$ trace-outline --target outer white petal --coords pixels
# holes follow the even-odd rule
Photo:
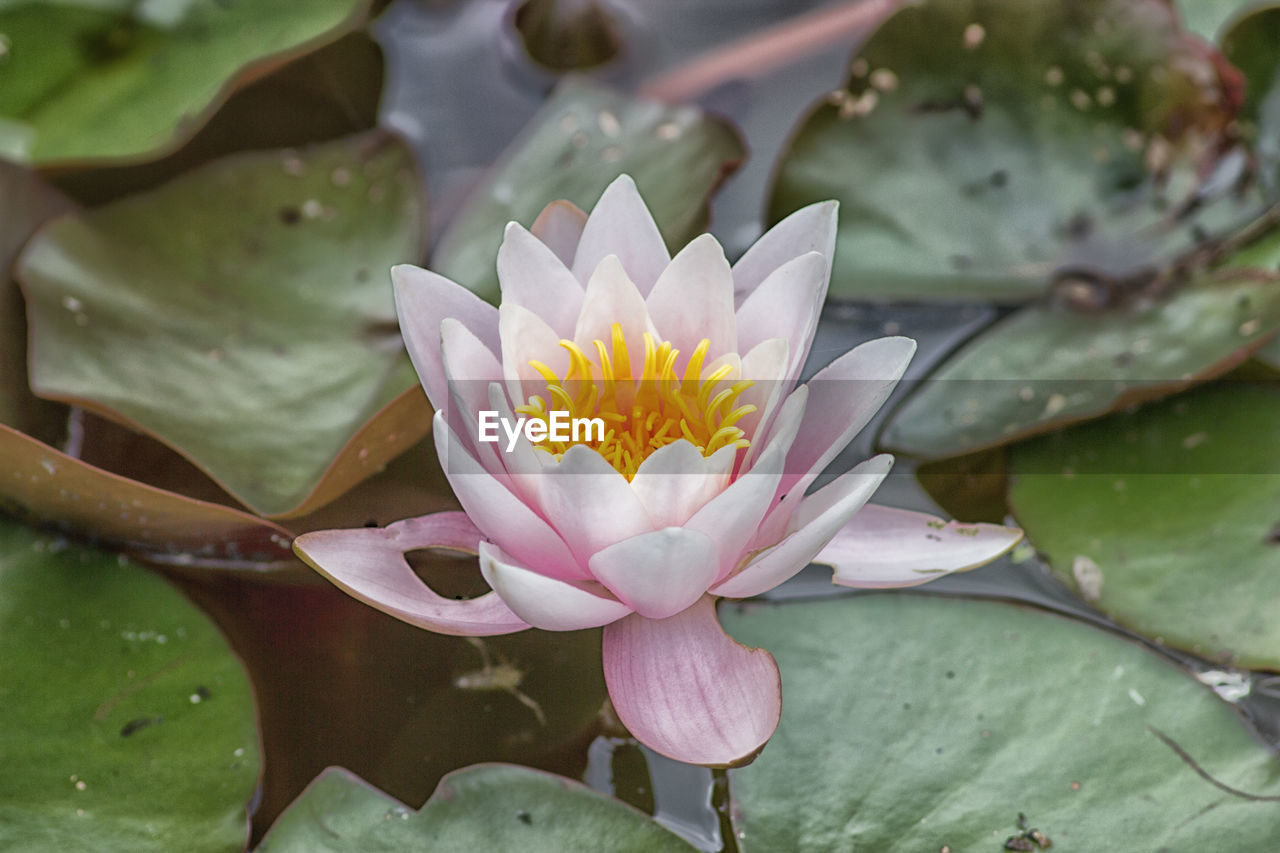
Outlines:
[[[496,546],[483,541],[479,546],[480,567],[484,578],[512,611],[531,626],[551,631],[566,631],[597,627],[613,622],[632,612],[631,608],[616,599],[598,584],[554,579],[520,565]]]
[[[589,216],[579,241],[572,268],[574,275],[584,283],[607,255],[617,255],[624,269],[643,295],[647,295],[670,260],[670,256],[660,233],[631,178],[622,174],[607,187]]]
[[[972,569],[990,562],[1010,550],[1022,537],[1022,530],[991,524],[963,524],[955,521],[947,522],[928,514],[868,504],[843,526],[812,562],[831,565],[835,570],[833,582],[841,585],[864,588],[900,587],[921,584],[947,573]]]
[[[596,553],[590,560],[591,573],[620,599],[641,615],[653,619],[663,619],[683,611],[701,598],[715,577],[717,570],[715,545],[709,537],[687,528],[669,527],[623,540]]]
[[[441,351],[441,323],[445,317],[455,318],[464,325],[487,347],[496,354],[500,352],[497,310],[465,288],[435,273],[411,265],[403,264],[392,268],[391,272],[400,327],[409,355],[432,405],[437,408],[447,405],[447,390]]]
[[[808,355],[826,293],[829,259],[815,252],[809,252],[790,260],[773,272],[742,303],[737,313],[738,350],[745,351],[770,338],[783,337],[789,341],[791,356],[786,372],[788,378],[795,378]]]
[[[660,276],[646,299],[646,304],[660,339],[672,342],[681,352],[682,361],[676,363],[679,371],[701,339],[708,339],[711,359],[728,352],[738,352],[732,273],[721,246],[711,234],[705,234],[693,240],[675,256]]]
[[[742,569],[711,589],[712,594],[735,598],[743,598],[761,594],[788,579],[806,566],[835,535],[840,528],[863,506],[888,473],[893,457],[882,455],[865,461],[840,477],[818,492],[804,500],[796,514],[797,523],[793,532],[779,543],[764,551]]]
[[[488,385],[501,376],[501,367],[496,356],[467,328],[455,318],[446,318],[441,325],[441,348],[452,406],[441,410],[452,429],[464,438],[467,445],[486,469],[495,474],[503,470],[497,445],[480,441],[477,414],[488,407]]]
[[[555,332],[559,338],[571,338],[583,297],[583,287],[552,249],[516,222],[507,225],[503,242],[497,256],[497,272],[501,284],[502,302],[519,304],[541,317]]]
[[[833,200],[810,205],[792,213],[774,226],[746,251],[733,267],[737,301],[740,305],[769,274],[790,260],[810,251],[815,251],[827,258],[827,279],[835,248],[838,203]]]

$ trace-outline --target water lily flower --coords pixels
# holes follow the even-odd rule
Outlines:
[[[529,229],[510,223],[496,261],[503,297],[497,309],[440,275],[408,265],[392,269],[402,333],[420,378],[435,409],[434,438],[446,474],[464,510],[408,519],[380,529],[318,531],[299,537],[295,547],[302,558],[348,593],[407,622],[448,635],[500,635],[529,628],[564,631],[603,626],[603,672],[617,716],[638,739],[663,755],[706,766],[731,766],[751,761],[775,731],[781,710],[780,675],[771,654],[736,643],[718,624],[714,601],[763,594],[814,562],[833,566],[835,583],[858,587],[904,587],[990,561],[1013,546],[1021,532],[994,525],[956,525],[923,514],[865,505],[893,462],[886,454],[871,458],[809,495],[814,480],[882,405],[913,355],[914,341],[894,336],[864,343],[832,362],[806,385],[798,385],[826,292],[835,240],[836,203],[808,206],[779,223],[731,266],[712,235],[697,237],[672,258],[632,180],[624,175],[607,188],[589,217],[567,202],[552,203]],[[403,553],[425,547],[475,552],[491,592],[466,601],[441,597],[416,577]],[[551,427],[565,419],[599,419],[603,429],[568,435]],[[496,418],[507,425],[498,440],[481,438]]]

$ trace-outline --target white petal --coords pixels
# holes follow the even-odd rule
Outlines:
[[[928,514],[868,504],[842,527],[828,545],[812,560],[835,568],[833,583],[860,588],[904,587],[921,584],[947,573],[971,569],[988,563],[1011,549],[1022,537],[1022,530],[991,524],[963,524],[955,521],[947,522]]]
[[[704,533],[715,542],[717,550],[716,580],[722,578],[737,566],[743,552],[773,501],[784,463],[786,449],[780,441],[766,449],[751,469],[739,475],[733,483],[709,501],[684,524],[686,528]]]
[[[827,278],[835,249],[838,203],[833,200],[809,205],[794,212],[779,222],[746,251],[733,267],[737,301],[740,305],[770,273],[794,258],[814,250],[827,258]]]
[[[520,565],[496,546],[483,542],[479,545],[480,567],[484,578],[513,612],[531,626],[545,630],[566,631],[598,627],[613,622],[632,612],[631,608],[616,599],[598,584],[587,582],[572,582],[551,578]]]
[[[727,485],[738,449],[729,445],[706,457],[689,441],[681,439],[656,450],[642,462],[631,482],[631,486],[641,501],[656,527],[679,526]]]
[[[622,174],[607,187],[588,218],[579,241],[572,268],[579,281],[584,283],[607,255],[616,255],[629,276],[643,295],[647,295],[670,260],[665,243],[652,217],[640,196],[632,178]]]
[[[546,380],[530,363],[536,359],[546,365],[558,376],[564,377],[569,365],[569,354],[560,344],[561,337],[535,313],[517,304],[504,302],[499,308],[499,320],[503,373],[512,399],[522,404],[530,395],[542,393],[545,399]]]
[[[648,309],[661,340],[671,341],[686,359],[701,340],[707,339],[710,343],[708,351],[713,358],[725,353],[738,351],[732,275],[722,247],[711,234],[705,234],[696,238],[675,256],[660,276],[646,299]]]
[[[617,257],[608,255],[600,263],[592,275],[586,289],[581,312],[574,330],[573,340],[594,359],[596,351],[591,343],[595,340],[603,341],[611,353],[612,328],[614,324],[620,324],[628,349],[628,356],[633,366],[633,375],[638,375],[638,365],[643,363],[644,346],[643,337],[645,332],[655,333],[642,296],[626,273]]]
[[[516,222],[507,225],[503,242],[497,257],[497,272],[501,284],[502,304],[515,303],[535,313],[551,327],[559,338],[571,338],[583,298],[583,288],[565,265],[549,247]]]
[[[815,252],[810,252],[792,259],[769,275],[742,304],[737,313],[737,349],[745,352],[768,338],[783,337],[789,341],[791,355],[785,376],[796,378],[808,354],[825,296],[828,270],[828,259]]]
[[[542,513],[559,532],[582,564],[586,565],[593,554],[619,541],[654,529],[653,523],[627,480],[593,449],[584,445],[574,445],[558,461],[548,464],[540,477],[539,492]]]
[[[666,618],[687,609],[702,596],[715,577],[717,568],[715,545],[709,537],[690,529],[669,527],[624,540],[600,551],[591,558],[590,567],[593,574],[621,600],[643,616],[654,619]]]

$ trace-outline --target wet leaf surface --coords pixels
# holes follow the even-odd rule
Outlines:
[[[386,268],[417,258],[421,229],[417,182],[407,150],[392,137],[376,133],[302,150],[244,154],[217,161],[147,193],[53,223],[31,243],[18,269],[32,311],[31,380],[39,395],[75,403],[136,425],[177,449],[248,506],[265,515],[285,515],[313,510],[417,441],[429,428],[429,411],[420,392],[392,401],[417,384],[400,340]]]
[[[329,768],[317,778],[278,821],[257,849],[258,853],[369,853],[416,848],[426,843],[437,853],[467,853],[478,850],[516,850],[555,853],[583,848],[583,843],[606,844],[609,851],[643,853],[695,849],[639,812],[567,779],[517,766],[485,765],[461,770],[445,778],[422,810],[415,812],[342,768]]]
[[[656,102],[637,100],[584,80],[565,81],[538,112],[450,224],[432,258],[431,268],[491,300],[497,298],[496,256],[506,222],[516,220],[529,227],[546,204],[564,198],[589,211],[607,185],[621,172],[633,176],[669,247],[679,248],[703,230],[707,222],[706,197],[746,154],[733,128],[691,107],[669,107]]]
[[[998,851],[1005,839],[1037,828],[1060,850],[1210,850],[1229,837],[1235,846],[1267,845],[1274,834],[1276,804],[1252,797],[1280,795],[1280,761],[1249,733],[1236,711],[1184,672],[1135,643],[1055,615],[1003,603],[940,599],[921,595],[880,594],[815,603],[728,607],[721,610],[726,629],[742,642],[767,647],[780,662],[785,700],[779,731],[754,764],[729,772],[734,822],[742,852],[760,851]],[[1238,793],[1229,793],[1198,774],[1196,767]]]
[[[190,851],[194,853],[233,853],[242,849],[248,832],[247,806],[258,782],[260,761],[253,696],[243,668],[206,617],[165,582],[111,554],[76,547],[0,518],[0,763],[0,848],[13,851],[82,850],[127,853]]]
[[[1184,38],[1169,5],[1158,0],[1095,0],[1066,4],[1051,0],[934,0],[904,8],[871,37],[852,62],[849,88],[828,98],[805,120],[780,164],[770,206],[771,222],[810,202],[835,197],[842,203],[832,295],[865,298],[991,298],[1018,302],[1043,294],[1058,271],[1083,268],[1118,282],[1140,276],[1256,211],[1258,202],[1230,191],[1245,174],[1246,157],[1232,147],[1225,131],[1237,107],[1239,81],[1207,44]]]
[[[250,3],[161,1],[148,3],[108,0],[102,3],[10,2],[0,8],[0,33],[5,33],[4,71],[6,86],[0,90],[0,155],[42,165],[92,160],[139,160],[177,146],[197,130],[237,81],[242,81],[343,35],[364,22],[366,0],[323,0],[302,4],[279,0]]]
[[[1275,385],[1231,383],[1201,389],[1174,399],[1015,446],[1009,450],[1010,505],[1020,525],[1063,580],[1123,626],[1224,664],[1280,670],[1280,625],[1274,617],[1280,602],[1280,563],[1276,527],[1280,517],[1280,394]]]

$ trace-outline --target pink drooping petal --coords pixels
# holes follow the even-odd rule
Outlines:
[[[550,248],[567,267],[571,267],[588,215],[575,205],[567,200],[558,200],[550,203],[543,209],[530,228],[530,232]]]
[[[593,554],[617,542],[654,529],[653,523],[627,480],[596,451],[584,444],[569,447],[558,462],[545,466],[539,484],[539,494],[542,513],[560,534],[582,565],[586,566]],[[505,550],[520,556],[504,545]]]
[[[503,304],[516,303],[539,315],[555,332],[559,338],[571,338],[583,298],[583,287],[552,249],[517,223],[508,224],[497,258],[497,271],[501,286]]]
[[[784,582],[804,568],[866,502],[888,473],[893,461],[889,455],[881,455],[863,462],[803,501],[795,514],[793,531],[779,543],[765,550],[743,568],[712,588],[713,594],[734,598],[743,598],[761,594]]]
[[[518,498],[498,479],[483,469],[445,422],[438,412],[433,425],[434,440],[443,469],[456,496],[468,515],[486,538],[496,543],[522,563],[551,576],[566,579],[585,579],[589,577],[585,561],[580,564],[558,533],[537,513]]]
[[[745,647],[728,636],[718,624],[713,598],[705,595],[685,611],[660,621],[633,614],[604,628],[603,663],[607,687],[618,717],[638,740],[661,754],[680,761],[714,767],[739,766],[753,760],[776,729],[781,711],[781,680],[775,660],[764,650]]]
[[[544,364],[562,378],[569,367],[569,354],[559,343],[561,337],[536,313],[518,304],[505,302],[499,308],[499,323],[503,372],[512,399],[521,405],[530,394],[542,393],[545,401],[546,378],[530,363],[536,360]]]
[[[715,545],[709,536],[687,528],[669,527],[623,540],[594,554],[589,562],[592,574],[622,601],[639,614],[652,619],[663,619],[686,609],[703,595],[714,578],[717,570]]]
[[[775,270],[794,258],[811,251],[816,251],[827,259],[826,274],[828,278],[835,247],[838,204],[832,200],[809,205],[796,211],[778,223],[749,248],[733,267],[737,304],[741,305],[752,292]]]
[[[868,341],[849,351],[812,377],[806,384],[809,389],[809,399],[800,429],[787,462],[787,469],[779,488],[779,503],[764,525],[763,536],[775,537],[786,524],[805,493],[817,477],[872,418],[891,394],[915,351],[915,341],[902,337],[887,337]]]
[[[463,512],[446,512],[395,522],[387,527],[315,531],[296,538],[294,550],[307,563],[353,597],[406,622],[439,633],[460,636],[489,636],[525,630],[529,625],[517,615],[493,591],[474,599],[458,600],[437,595],[415,573],[404,557],[405,552],[426,548],[442,548],[476,553],[482,534]]]
[[[712,235],[704,234],[691,242],[672,259],[646,298],[646,304],[660,340],[671,341],[681,354],[676,364],[676,371],[681,373],[690,355],[702,339],[709,340],[708,356],[713,359],[725,353],[738,351],[732,275],[722,247]]]
[[[650,213],[630,176],[621,175],[608,186],[591,212],[583,229],[572,266],[573,272],[580,282],[586,283],[601,261],[609,255],[617,255],[627,274],[643,295],[647,295],[671,259],[665,243]]]
[[[785,447],[779,442],[764,451],[750,470],[742,474],[727,488],[708,502],[685,523],[686,528],[704,533],[715,542],[717,551],[717,566],[713,580],[719,581],[737,566],[742,554],[772,503],[782,471],[785,458]]]
[[[815,252],[809,252],[792,259],[770,274],[743,302],[737,313],[737,349],[746,352],[768,338],[785,337],[790,343],[790,359],[785,374],[788,379],[796,379],[808,354],[826,292],[829,259]]]
[[[928,514],[868,504],[839,530],[812,562],[831,565],[835,571],[833,582],[840,585],[863,588],[901,587],[922,584],[943,574],[970,569],[986,564],[1008,551],[1022,538],[1022,530],[991,524],[964,524],[954,521],[946,522]]]
[[[631,487],[642,503],[656,527],[681,526],[709,500],[723,491],[733,470],[737,449],[732,446],[723,447],[708,458],[689,441],[680,439],[655,451],[642,462],[631,481]]]
[[[498,547],[487,542],[481,542],[479,547],[480,565],[483,576],[493,589],[517,615],[531,626],[545,630],[564,631],[598,627],[617,620],[632,612],[631,608],[616,599],[601,584],[590,582],[573,582],[555,579],[520,565]]]
[[[573,333],[573,340],[595,360],[595,349],[592,342],[598,339],[606,344],[607,351],[612,352],[612,327],[616,324],[621,325],[634,375],[638,375],[639,365],[643,363],[644,349],[643,335],[647,332],[656,334],[642,296],[623,268],[617,257],[611,255],[604,258],[593,273],[587,285],[581,311]]]
[[[453,317],[465,326],[496,355],[500,352],[497,309],[463,287],[435,273],[411,265],[403,264],[392,268],[391,272],[400,327],[409,355],[432,405],[437,409],[447,404],[447,390],[441,351],[441,324],[444,318]]]

